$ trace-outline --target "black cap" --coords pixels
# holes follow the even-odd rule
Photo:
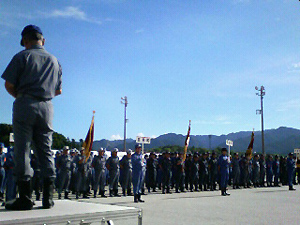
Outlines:
[[[221,150],[222,152],[225,151],[227,152],[228,151],[227,148],[222,148]]]
[[[38,26],[34,25],[28,25],[25,27],[24,28],[21,33],[22,37],[27,34],[30,33],[38,33],[42,35],[43,35],[42,31],[41,30]],[[23,45],[24,47],[24,44],[22,38],[20,43],[22,47]]]
[[[135,149],[143,147],[139,144],[136,144],[135,147]]]

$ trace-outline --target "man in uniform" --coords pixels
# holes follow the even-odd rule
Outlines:
[[[267,177],[266,175],[267,179],[267,185],[268,187],[272,187],[273,186],[272,181],[273,183],[273,157],[274,156],[270,155],[267,157],[266,164],[266,171]]]
[[[35,154],[31,154],[31,166],[34,172],[34,174],[32,180],[32,190],[34,191],[36,196],[36,200],[39,201],[40,199],[40,189],[41,184],[40,177],[40,165],[37,156]]]
[[[249,170],[250,164],[249,165],[250,161],[250,157],[249,154],[245,154],[245,155],[242,159],[241,166],[242,164],[242,171],[241,171],[243,174],[243,182],[244,188],[250,188],[250,168]]]
[[[196,191],[198,191],[199,181],[199,155],[198,153],[194,153],[193,156],[193,158],[191,162],[190,171],[190,189],[191,192]]]
[[[109,172],[109,192],[110,197],[117,196],[115,197],[120,197],[120,195],[118,193],[118,187],[120,172],[119,157],[117,156],[118,150],[117,148],[114,148],[111,153],[111,157],[107,160],[106,165],[107,168]]]
[[[176,193],[185,192],[184,189],[184,181],[185,175],[184,170],[183,153],[179,152],[181,153],[178,153],[178,157],[176,158],[175,165],[174,175],[175,177],[175,187]]]
[[[207,191],[208,189],[208,179],[209,181],[208,172],[208,163],[207,156],[208,158],[208,153],[203,153],[201,160],[199,162],[200,166],[199,173],[199,187],[202,192],[202,190]]]
[[[279,183],[280,171],[280,165],[279,156],[277,155],[275,155],[275,158],[273,162],[273,167],[274,181],[274,185],[275,187],[279,187]]]
[[[288,176],[288,180],[289,190],[292,191],[297,190],[293,188],[293,183],[295,172],[295,160],[293,154],[294,153],[289,153],[287,161],[287,166]]]
[[[6,202],[10,201],[16,198],[17,192],[16,184],[15,180],[13,176],[14,160],[14,147],[9,147],[7,152],[6,155],[6,160],[4,164],[5,173],[6,183],[5,202]]]
[[[234,153],[234,157],[233,157],[231,165],[232,167],[233,184],[233,189],[239,189],[240,179],[240,162],[239,155],[238,153]]]
[[[156,192],[156,186],[157,168],[157,162],[156,155],[152,152],[151,151],[149,158],[146,163],[146,167],[148,176],[148,180],[147,185],[148,191],[150,194],[150,190],[152,187],[153,192]]]
[[[260,166],[259,160],[259,156],[257,153],[254,157],[252,165],[253,169],[252,170],[252,177],[253,185],[255,188],[259,186]]]
[[[21,44],[26,49],[15,55],[7,67],[2,76],[5,81],[5,88],[9,94],[16,98],[13,108],[13,126],[15,146],[14,155],[15,164],[14,171],[19,192],[19,198],[12,202],[6,204],[6,209],[15,210],[28,210],[32,209],[33,205],[31,198],[31,178],[33,175],[33,171],[30,165],[30,147],[32,142],[35,144],[36,152],[40,162],[43,179],[43,208],[50,208],[54,205],[53,198],[53,193],[55,174],[54,162],[51,150],[53,129],[52,127],[53,113],[53,108],[51,99],[62,93],[61,80],[62,70],[58,60],[44,49],[45,40],[42,32],[40,28],[34,25],[28,25],[23,29],[22,34]]]
[[[188,155],[187,153],[187,157],[184,163],[185,177],[185,189],[188,190],[189,190],[189,185],[191,185],[191,178],[190,174],[192,161],[193,158],[192,154],[189,153]]]
[[[58,199],[61,199],[61,194],[63,189],[65,190],[64,194],[64,198],[67,199],[69,199],[68,195],[69,191],[69,187],[71,175],[71,157],[69,154],[69,146],[64,146],[61,156],[59,157],[57,161],[58,175]]]
[[[76,194],[76,199],[78,199],[81,193],[83,194],[83,198],[90,198],[88,197],[87,182],[87,167],[86,158],[84,154],[84,149],[83,146],[79,154],[77,155],[74,160],[74,163],[76,163],[76,175],[77,179]]]
[[[132,196],[131,188],[132,178],[132,167],[131,158],[132,150],[130,149],[129,148],[126,152],[127,154],[123,156],[123,157],[120,162],[120,174],[122,174],[122,179],[119,180],[121,180],[122,192],[123,196],[129,195],[127,196]]]
[[[72,193],[73,194],[77,193],[76,192],[76,164],[74,160],[76,156],[77,149],[74,149],[70,151],[71,163],[71,169],[70,167],[71,175],[70,180],[69,189]]]
[[[0,201],[3,201],[4,194],[5,188],[5,173],[4,164],[6,160],[6,156],[4,152],[3,153],[4,145],[3,143],[0,143]]]
[[[135,152],[132,156],[131,158],[132,166],[132,178],[134,197],[134,201],[135,203],[139,202],[143,202],[145,201],[141,199],[141,190],[143,183],[142,183],[144,179],[143,177],[144,175],[144,171],[145,163],[143,162],[144,160],[141,150],[141,145],[139,144],[138,143],[135,147]]]
[[[93,167],[95,172],[94,183],[94,188],[93,186],[94,194],[94,198],[96,198],[98,188],[99,186],[99,192],[101,196],[105,198],[105,191],[106,177],[105,170],[106,162],[106,158],[104,155],[105,152],[103,148],[100,148],[98,152],[98,156],[93,157],[92,166]]]
[[[165,152],[164,158],[163,158],[161,166],[162,172],[162,194],[169,193],[167,194],[171,194],[170,187],[171,180],[172,174],[172,162],[170,157],[170,153],[169,152]]]
[[[222,148],[222,153],[220,157],[219,156],[218,165],[218,169],[221,177],[220,181],[221,195],[224,196],[230,195],[226,190],[228,182],[229,176],[229,156],[227,156],[227,150],[226,148]]]
[[[212,191],[216,190],[216,184],[218,172],[218,167],[217,162],[218,160],[215,152],[212,152],[212,155],[209,161],[209,172],[210,186],[210,190]]]
[[[260,169],[260,187],[265,187],[265,182],[266,166],[264,154],[261,154],[259,159]]]

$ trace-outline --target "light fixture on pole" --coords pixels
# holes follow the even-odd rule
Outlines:
[[[126,115],[126,111],[128,103],[127,96],[123,97],[125,98],[121,97],[121,103],[124,104],[124,152],[126,152],[126,124],[128,120],[127,121]]]
[[[261,86],[260,89],[256,86],[255,88],[258,92],[257,91],[256,95],[260,96],[261,102],[261,108],[260,110],[256,110],[256,114],[260,114],[261,116],[261,126],[262,142],[262,153],[265,157],[264,141],[264,126],[263,109],[263,97],[265,94],[265,90],[264,86]]]

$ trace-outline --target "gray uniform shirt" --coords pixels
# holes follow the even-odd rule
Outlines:
[[[2,75],[2,78],[15,86],[17,94],[25,94],[39,98],[48,99],[52,99],[55,95],[55,91],[61,89],[61,80],[62,70],[60,65],[57,59],[52,55],[45,50],[43,46],[36,45],[31,48],[20,52],[15,55],[11,61]]]

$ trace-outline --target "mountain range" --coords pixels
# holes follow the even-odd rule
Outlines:
[[[280,154],[285,155],[290,152],[294,152],[294,148],[300,148],[300,131],[299,129],[284,127],[278,127],[280,128],[265,130],[264,132],[265,154]],[[189,147],[204,148],[212,150],[218,147],[226,147],[226,140],[228,139],[233,141],[232,151],[241,153],[246,151],[251,139],[251,135],[252,131],[241,131],[234,133],[230,133],[226,135],[191,135],[190,140]],[[184,135],[172,133],[168,133],[152,139],[150,144],[145,144],[144,146],[146,151],[153,148],[166,146],[169,145],[173,145],[184,146],[186,136]],[[111,141],[104,139],[98,141],[94,141],[93,146],[93,150],[97,150],[101,147],[106,148],[110,150],[114,148],[123,149],[124,140],[119,140]],[[254,139],[253,152],[262,153],[262,142],[261,131],[256,131],[254,134]],[[132,139],[126,139],[126,148],[134,149],[136,142]]]

